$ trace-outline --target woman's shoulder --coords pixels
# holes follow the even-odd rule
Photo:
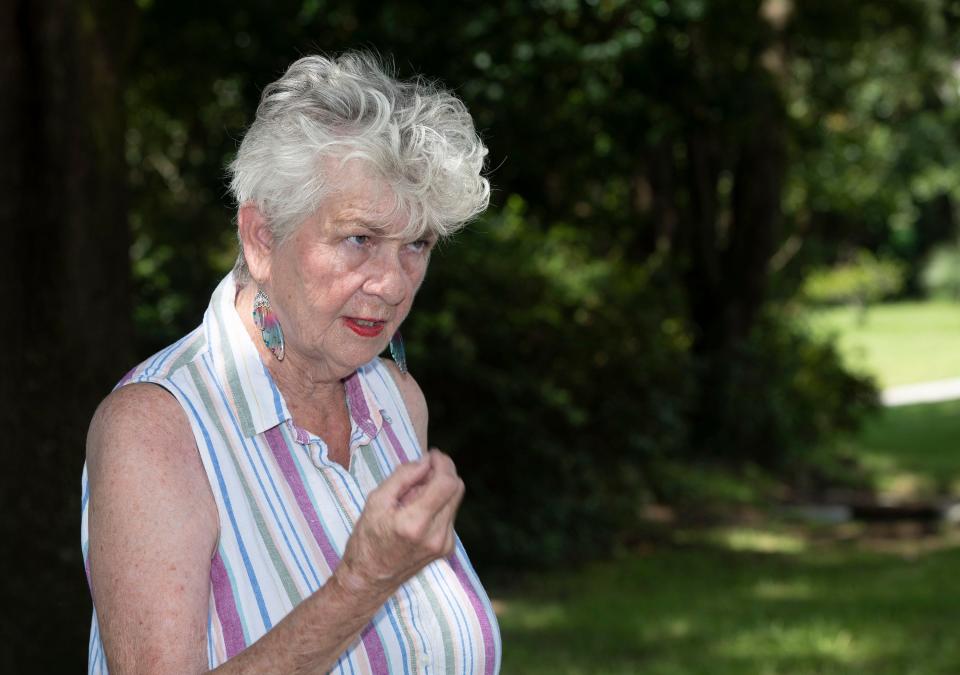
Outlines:
[[[194,437],[187,417],[179,401],[167,390],[156,384],[144,382],[133,382],[117,388],[107,396],[97,409],[91,422],[87,438],[88,463],[96,464],[97,460],[129,452],[154,456],[165,451],[181,452],[183,448],[192,450],[195,445]]]
[[[116,452],[121,448],[136,448],[145,444],[151,447],[155,444],[168,442],[176,446],[195,447],[194,435],[182,404],[174,394],[176,373],[201,352],[206,340],[201,326],[143,361],[128,372],[98,407],[91,421],[87,437],[88,464],[104,452]]]
[[[116,389],[105,398],[93,416],[87,436],[86,462],[91,488],[116,504],[122,505],[135,496],[149,494],[157,498],[171,499],[205,509],[210,515],[208,524],[212,531],[216,530],[215,508],[211,510],[212,498],[190,423],[179,401],[163,387],[150,383],[131,383]]]
[[[207,336],[202,324],[175,342],[158,351],[140,363],[128,372],[117,385],[117,390],[131,383],[141,383],[148,382],[161,383],[172,378],[183,369],[183,367],[205,353],[207,344]]]

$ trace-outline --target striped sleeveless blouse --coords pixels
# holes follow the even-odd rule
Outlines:
[[[218,510],[221,533],[211,562],[207,642],[209,668],[214,668],[256,641],[299,603],[323,585],[337,565],[369,493],[401,463],[418,458],[422,452],[400,394],[387,368],[376,358],[345,381],[352,427],[350,471],[329,459],[322,439],[294,425],[283,399],[244,328],[234,306],[235,282],[229,274],[215,290],[201,327],[132,370],[118,386],[133,382],[152,382],[164,387],[179,400],[189,419]],[[412,578],[380,609],[331,671],[340,675],[446,673],[488,675],[499,671],[501,656],[500,634],[491,604],[470,563],[459,538],[454,553],[429,565]],[[107,673],[94,607],[88,658],[89,673]],[[84,466],[81,527],[84,561],[88,561],[89,542],[88,517],[91,496]]]

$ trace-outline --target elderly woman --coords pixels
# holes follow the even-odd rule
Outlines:
[[[265,90],[256,116],[231,167],[241,253],[234,269],[216,288],[201,326],[134,369],[99,407],[90,428],[84,477],[82,539],[94,606],[89,672],[188,673],[205,671],[257,673],[493,673],[499,669],[500,644],[495,615],[452,526],[464,489],[450,458],[427,445],[427,407],[422,392],[405,368],[398,331],[423,280],[434,244],[487,207],[490,186],[481,173],[486,152],[461,101],[421,80],[398,83],[363,53],[332,58],[304,57]],[[397,363],[377,358],[390,343]]]

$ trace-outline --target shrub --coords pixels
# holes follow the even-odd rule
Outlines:
[[[954,243],[934,248],[921,274],[922,285],[928,294],[933,297],[955,300],[960,300],[960,243]]]
[[[859,250],[851,261],[834,266],[815,270],[809,274],[803,285],[802,294],[805,299],[816,304],[853,304],[866,305],[886,299],[899,294],[903,291],[906,278],[906,271],[902,263],[892,260],[878,257],[866,250]]]
[[[514,198],[502,212],[477,225],[436,255],[416,309],[405,327],[410,365],[427,395],[431,410],[431,441],[452,454],[469,488],[457,527],[477,560],[513,565],[549,565],[606,551],[650,493],[645,467],[663,453],[676,453],[685,439],[685,408],[689,395],[688,340],[684,327],[672,317],[680,315],[675,291],[659,286],[655,267],[626,266],[613,255],[599,259],[586,254],[589,234],[558,225],[543,233],[523,220],[522,202]]]
[[[747,340],[728,352],[725,359],[715,358],[713,363],[701,367],[723,368],[722,389],[715,394],[716,408],[710,420],[706,446],[698,449],[704,455],[753,463],[780,472],[797,469],[813,457],[811,453],[838,435],[856,430],[864,418],[878,406],[878,393],[874,382],[868,378],[852,374],[844,369],[840,355],[832,342],[817,339],[777,313],[768,313]]]

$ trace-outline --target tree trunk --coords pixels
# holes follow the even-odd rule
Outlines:
[[[760,100],[747,129],[733,144],[708,127],[699,127],[688,135],[686,179],[690,204],[682,219],[677,241],[687,266],[684,277],[691,321],[695,332],[693,349],[699,363],[698,376],[699,401],[691,425],[694,446],[700,452],[737,459],[737,453],[760,450],[739,429],[744,421],[729,415],[727,401],[734,397],[763,395],[755,391],[737,391],[737,381],[757,381],[753,378],[737,378],[735,368],[749,368],[741,348],[754,330],[769,284],[769,262],[779,240],[782,189],[786,166],[786,133],[782,104],[772,87],[766,100]],[[720,203],[718,189],[723,163],[719,149],[721,140],[737,154],[732,161],[733,184],[728,206]]]
[[[0,165],[0,221],[7,239],[0,249],[0,263],[7,320],[2,335],[2,411],[7,447],[2,509],[2,535],[8,546],[3,591],[5,607],[15,608],[2,619],[3,653],[0,666],[5,672],[59,672],[80,670],[85,660],[90,607],[79,549],[80,479],[86,429],[94,409],[131,361],[129,246],[125,193],[123,74],[136,7],[130,2],[73,2],[69,0],[21,1],[0,3],[0,91],[4,92],[0,118],[0,145],[7,155]]]

